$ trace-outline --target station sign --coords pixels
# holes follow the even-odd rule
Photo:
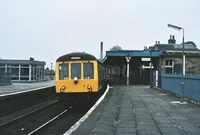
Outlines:
[[[151,58],[141,58],[141,61],[151,61]]]

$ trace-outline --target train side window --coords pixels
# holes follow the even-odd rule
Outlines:
[[[83,64],[84,68],[84,79],[94,79],[94,67],[93,63],[85,63]]]
[[[59,80],[65,80],[69,79],[69,68],[68,63],[64,64],[60,64],[59,67]]]
[[[81,79],[81,63],[71,63],[71,79],[74,79],[76,77],[79,79]]]

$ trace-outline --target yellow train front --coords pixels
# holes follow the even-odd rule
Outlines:
[[[80,94],[81,95],[89,93],[98,93],[105,84],[105,68],[102,63],[97,60],[94,56],[87,53],[81,52],[74,52],[76,53],[71,53],[64,55],[60,57],[56,60],[56,93],[59,94],[66,95],[66,97],[70,95],[76,95]]]

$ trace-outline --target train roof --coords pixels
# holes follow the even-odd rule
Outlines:
[[[59,62],[66,61],[71,61],[75,60],[73,61],[78,60],[97,60],[96,57],[90,54],[83,52],[72,52],[74,53],[69,53],[65,55],[59,57],[56,61],[57,62],[58,62],[61,61]]]

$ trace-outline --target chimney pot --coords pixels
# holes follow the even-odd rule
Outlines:
[[[103,59],[103,42],[101,42],[100,45],[100,59]]]

